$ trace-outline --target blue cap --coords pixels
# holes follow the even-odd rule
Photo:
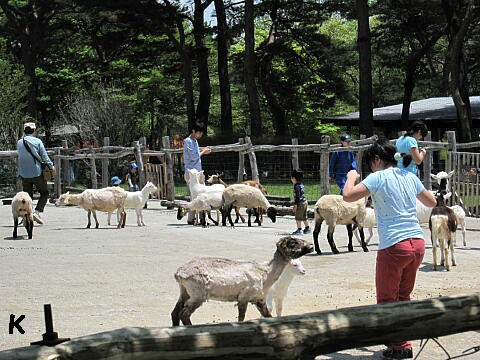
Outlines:
[[[117,176],[113,176],[111,179],[111,183],[114,185],[118,185],[121,184],[121,179]]]
[[[130,165],[130,169],[136,169],[139,167],[135,164],[137,163],[133,163],[131,164]]]
[[[347,134],[342,134],[340,138],[342,140],[340,141],[345,141],[350,142],[351,140],[350,136]]]

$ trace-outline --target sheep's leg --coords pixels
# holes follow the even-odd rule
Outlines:
[[[368,252],[369,251],[367,247],[367,242],[365,241],[364,228],[360,226],[358,226],[359,231],[361,240],[361,246],[364,252]],[[370,231],[372,231],[371,228]],[[353,249],[352,250],[353,252]]]
[[[368,245],[369,243],[369,242],[373,236],[373,228],[369,227],[371,228],[367,228],[369,229],[369,236],[367,240],[365,240],[365,245]]]
[[[137,224],[138,226],[142,226],[142,223],[144,227],[142,216],[141,209],[135,209],[135,210],[137,217]]]
[[[260,219],[260,208],[255,208],[254,211],[256,218],[254,222],[258,224],[259,227],[260,225],[261,227],[262,223]]]
[[[28,239],[32,239],[33,235],[33,227],[34,225],[33,220],[29,219],[25,219],[24,221],[25,223],[25,227],[27,231],[28,237]]]
[[[248,212],[248,227],[251,227],[251,209],[248,209],[247,214]]]
[[[226,211],[226,215],[228,219],[229,223],[231,227],[234,227],[234,224],[231,217],[231,213],[233,206],[234,205],[230,205]],[[226,226],[226,218],[225,221],[221,221],[224,222],[223,225],[224,226]]]
[[[318,241],[318,237],[321,229],[321,226],[323,219],[315,219],[315,227],[313,233],[314,244],[315,250],[318,255],[321,255],[321,252]]]
[[[108,214],[107,221],[107,225],[110,226],[111,224],[111,217],[112,213],[110,211]]]
[[[120,211],[120,219],[118,223],[117,228],[124,228],[126,223],[126,211],[124,209],[120,209],[117,211]]]
[[[436,245],[437,241],[432,234],[431,238],[432,246],[433,264],[433,267],[436,272],[437,269],[437,265],[438,267],[437,260],[437,247]]]
[[[88,210],[87,215],[88,220],[87,227],[88,228],[92,227],[91,226],[91,210]]]
[[[172,326],[179,326],[180,324],[180,313],[184,306],[185,301],[187,301],[190,297],[184,287],[180,285],[180,295],[178,300],[171,314],[172,324]]]
[[[327,239],[333,253],[336,254],[340,253],[336,247],[333,236],[335,225],[330,225],[328,226]]]
[[[456,262],[454,254],[454,247],[453,243],[452,238],[452,233],[450,233],[450,238],[448,242],[448,246],[450,247],[451,256],[452,266],[456,266]],[[456,234],[454,233],[453,233],[454,236]]]
[[[206,221],[206,211],[202,211],[198,212],[200,213],[199,215],[200,219],[200,223],[203,228],[207,227],[208,225]]]
[[[209,211],[206,213],[208,214],[208,218],[213,222],[215,226],[218,226],[218,222],[211,217],[211,212]]]
[[[444,239],[443,249],[445,250],[441,253],[444,254],[444,261],[446,270],[450,272],[451,268],[449,257],[449,250],[451,239],[447,239]]]
[[[221,209],[222,217],[222,226],[226,226],[227,216],[227,210],[225,206],[224,205]]]
[[[238,223],[239,219],[241,219],[242,223],[245,223],[245,218],[241,215],[240,210],[240,208],[239,207],[235,207],[236,218],[235,219],[235,223]]]
[[[441,259],[440,264],[441,266],[445,266],[445,249],[446,245],[445,243],[445,239],[440,239],[439,241],[440,247],[440,251]]]
[[[465,220],[463,220],[462,224],[461,222],[462,230],[463,242],[463,246],[467,246],[466,237],[466,231]]]
[[[348,248],[349,253],[354,251],[352,242],[353,236],[353,228],[352,224],[348,224],[347,226],[346,224],[348,236],[349,239]],[[363,243],[364,241],[365,240],[360,241]],[[361,238],[362,240],[362,237],[360,233]]]
[[[18,226],[19,220],[18,222],[18,217],[14,217],[14,223],[13,238],[17,238],[18,232]]]
[[[247,308],[248,304],[248,302],[244,301],[240,302],[239,300],[238,305],[238,320],[239,322],[244,321]]]
[[[267,302],[259,301],[261,302],[254,303],[254,304],[260,313],[263,317],[272,317],[271,312],[271,310],[266,303]]]
[[[186,325],[192,325],[190,318],[194,311],[202,305],[204,301],[202,299],[194,298],[193,299],[192,297],[187,300],[186,300],[182,309],[180,312],[180,318],[183,324]]]
[[[95,210],[91,210],[93,217],[95,221],[96,226],[95,227],[97,230],[99,227],[99,223],[96,215],[96,211]]]

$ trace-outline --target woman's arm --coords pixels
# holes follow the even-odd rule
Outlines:
[[[347,202],[353,202],[370,195],[370,192],[366,186],[362,183],[355,185],[355,181],[361,176],[356,170],[350,170],[347,175],[347,180],[344,187],[343,192],[343,200]]]
[[[411,155],[414,162],[418,165],[420,165],[422,162],[426,154],[426,150],[425,149],[419,150],[418,148],[414,147],[413,146],[410,150]]]
[[[428,207],[435,207],[437,204],[437,202],[433,194],[429,191],[425,189],[415,197],[424,205]]]

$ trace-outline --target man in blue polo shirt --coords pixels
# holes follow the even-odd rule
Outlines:
[[[207,147],[200,149],[198,141],[203,135],[204,131],[204,126],[200,123],[195,123],[192,127],[190,135],[185,139],[184,144],[183,156],[184,164],[184,178],[187,184],[187,190],[188,188],[188,170],[195,169],[200,172],[202,169],[201,158],[203,155],[207,155],[211,153],[211,148]],[[194,224],[195,215],[195,211],[190,211],[188,214],[188,224]]]
[[[33,187],[40,193],[40,197],[38,201],[33,215],[36,222],[42,224],[44,223],[40,215],[43,211],[48,199],[49,191],[48,193],[47,183],[43,177],[41,163],[46,163],[51,169],[55,176],[55,169],[52,162],[47,153],[42,141],[36,137],[36,124],[33,122],[24,123],[24,136],[17,142],[18,164],[18,176],[22,179],[23,190],[29,194],[33,200]]]
[[[340,152],[333,152],[330,159],[329,170],[330,178],[334,179],[340,189],[340,195],[342,195],[344,186],[346,182],[346,178],[347,173],[351,170],[357,170],[357,165],[355,155],[352,151],[344,151]],[[340,138],[342,143],[342,147],[349,147],[351,139],[348,134],[343,134]]]

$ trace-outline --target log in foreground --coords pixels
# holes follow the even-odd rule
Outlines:
[[[241,323],[227,323],[166,328],[125,328],[78,338],[51,348],[34,346],[0,352],[0,360],[31,360],[36,359],[49,360],[72,359],[78,360],[103,359],[160,359],[164,360],[197,359],[312,359],[316,356],[346,349],[380,344],[392,341],[423,339],[480,329],[480,293],[467,296],[434,298],[426,300],[357,307],[276,318],[263,319]]]

